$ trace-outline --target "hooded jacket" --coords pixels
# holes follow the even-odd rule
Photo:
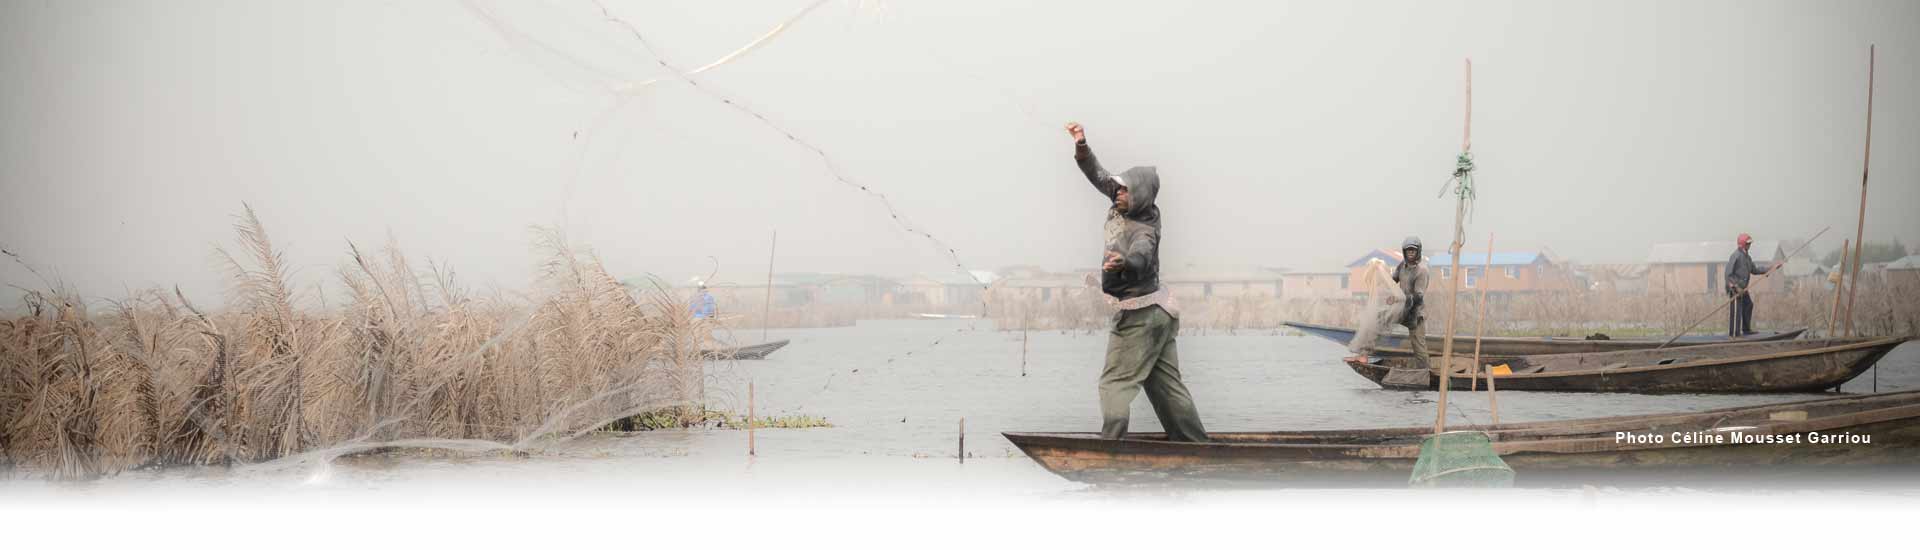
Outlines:
[[[1124,185],[1130,193],[1130,206],[1125,212],[1110,208],[1108,212],[1105,251],[1121,253],[1124,265],[1116,272],[1101,272],[1101,284],[1103,293],[1122,300],[1148,295],[1158,290],[1159,245],[1161,225],[1159,211],[1155,202],[1160,184],[1156,169],[1150,166],[1130,168],[1116,177],[1103,168],[1085,141],[1076,143],[1075,160],[1094,188],[1110,200],[1116,200],[1117,191]]]
[[[1429,286],[1429,272],[1424,254],[1417,262],[1403,262],[1396,266],[1392,274],[1392,278],[1406,297],[1407,303],[1399,323],[1409,327],[1425,318],[1424,295]]]

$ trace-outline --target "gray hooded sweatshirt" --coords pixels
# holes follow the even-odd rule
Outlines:
[[[1155,201],[1160,184],[1156,169],[1150,166],[1130,168],[1115,177],[1102,167],[1088,145],[1083,140],[1076,145],[1075,160],[1095,189],[1113,201],[1118,191],[1124,185],[1130,193],[1130,208],[1125,212],[1109,208],[1107,221],[1105,251],[1120,253],[1124,261],[1121,269],[1115,272],[1102,272],[1102,289],[1104,293],[1122,300],[1148,295],[1158,290],[1159,245],[1161,224]]]

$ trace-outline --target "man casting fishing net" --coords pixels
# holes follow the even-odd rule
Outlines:
[[[1422,259],[1422,243],[1418,237],[1409,236],[1402,243],[1403,260],[1393,271],[1392,279],[1398,284],[1407,301],[1400,324],[1408,329],[1408,345],[1414,357],[1415,363],[1424,369],[1428,367],[1428,352],[1425,339],[1424,324],[1426,313],[1424,298],[1428,286],[1428,270]]]
[[[1373,349],[1379,336],[1384,333],[1390,324],[1400,324],[1408,329],[1407,345],[1412,357],[1404,368],[1397,367],[1387,373],[1382,383],[1405,386],[1425,386],[1430,378],[1430,366],[1424,328],[1426,313],[1424,299],[1428,286],[1429,274],[1422,256],[1422,245],[1419,237],[1409,236],[1402,243],[1402,260],[1391,273],[1391,282],[1395,286],[1382,293],[1374,286],[1384,283],[1378,280],[1367,284],[1370,289],[1367,313],[1362,315],[1349,349],[1361,360]],[[1371,280],[1382,268],[1370,265],[1372,269],[1364,280]],[[1382,306],[1376,303],[1378,294],[1384,294],[1386,305]]]
[[[1120,310],[1115,314],[1104,367],[1098,386],[1103,421],[1102,436],[1113,440],[1124,436],[1128,428],[1130,404],[1144,386],[1150,403],[1171,441],[1197,441],[1208,439],[1190,395],[1180,377],[1175,340],[1179,326],[1177,308],[1168,290],[1158,284],[1158,248],[1161,224],[1155,200],[1160,184],[1155,167],[1133,167],[1116,176],[1103,169],[1086,142],[1083,128],[1076,122],[1066,126],[1076,145],[1075,161],[1094,187],[1113,202],[1105,221],[1105,246],[1099,285],[1106,299]]]

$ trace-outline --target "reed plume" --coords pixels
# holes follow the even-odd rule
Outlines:
[[[25,313],[0,320],[0,466],[60,479],[88,479],[146,465],[293,464],[402,446],[468,451],[532,451],[643,412],[698,410],[705,393],[697,332],[713,328],[687,319],[685,301],[662,284],[629,290],[592,251],[575,249],[558,230],[536,228],[532,233],[540,267],[532,293],[476,295],[461,285],[450,267],[430,261],[418,272],[392,239],[377,255],[349,241],[346,260],[335,274],[348,299],[334,307],[302,308],[287,263],[255,211],[244,206],[234,225],[235,247],[215,249],[215,261],[227,277],[226,308],[216,311],[197,307],[182,291],[141,290],[111,303],[111,312],[94,315],[78,295],[57,286],[25,294]]]

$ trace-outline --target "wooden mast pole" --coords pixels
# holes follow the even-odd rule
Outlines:
[[[1851,251],[1849,247],[1851,243],[1844,240],[1840,250],[1842,255],[1834,273],[1839,277],[1835,287],[1835,295],[1829,319],[1829,326],[1824,335],[1825,338],[1831,339],[1835,337],[1840,313],[1841,299],[1847,283],[1846,272]]]
[[[1484,320],[1486,309],[1487,293],[1486,282],[1490,277],[1491,257],[1493,253],[1493,236],[1490,232],[1488,246],[1482,274],[1474,347],[1473,369],[1477,371],[1481,370],[1481,343],[1484,332]],[[1473,380],[1477,386],[1477,376]],[[1491,378],[1489,373],[1490,387],[1491,391]]]
[[[1851,338],[1853,328],[1854,306],[1862,263],[1864,220],[1864,216],[1867,198],[1867,187],[1871,153],[1873,90],[1874,78],[1875,46],[1870,44],[1869,74],[1865,154],[1862,174],[1861,197],[1854,247],[1852,271],[1852,286],[1848,287],[1847,311],[1845,325],[1845,335]]]
[[[1459,256],[1462,245],[1466,195],[1458,194],[1456,206],[1456,219],[1453,238],[1450,247],[1451,260],[1449,297],[1442,360],[1440,367],[1438,410],[1435,425],[1435,434],[1444,432],[1450,382],[1450,364],[1453,348],[1454,325],[1460,277],[1459,268]],[[1466,77],[1466,112],[1463,138],[1462,157],[1470,152],[1471,120],[1471,62],[1469,58],[1465,63]],[[1458,185],[1467,185],[1465,180]],[[1471,178],[1470,174],[1461,177]]]

